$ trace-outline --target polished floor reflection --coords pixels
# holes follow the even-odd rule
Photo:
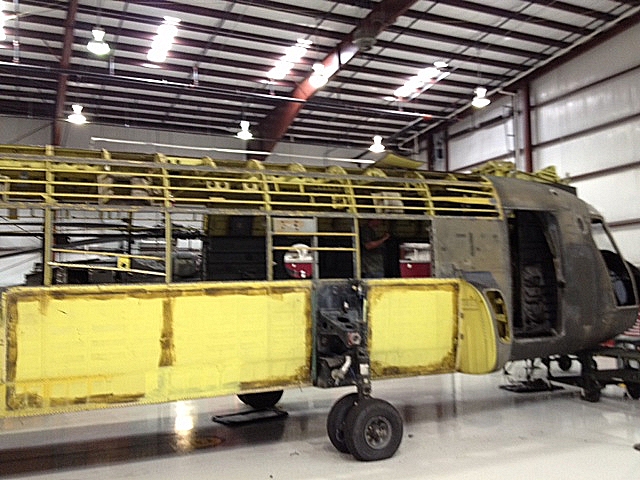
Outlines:
[[[53,416],[0,420],[0,478],[66,479],[297,479],[495,479],[596,479],[637,480],[640,470],[640,452],[633,447],[640,442],[640,402],[629,399],[621,387],[608,386],[597,404],[581,401],[578,389],[569,387],[551,392],[520,394],[498,388],[508,381],[502,374],[482,376],[446,375],[374,382],[374,395],[393,403],[405,421],[404,440],[395,456],[385,461],[364,463],[334,450],[325,433],[325,420],[332,403],[350,389],[322,390],[311,388],[288,390],[278,406],[289,414],[283,417],[229,426],[212,421],[212,415],[236,413],[248,408],[232,397],[145,407],[131,407]]]

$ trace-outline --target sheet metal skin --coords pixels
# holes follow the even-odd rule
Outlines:
[[[127,286],[17,287],[3,292],[0,346],[3,363],[0,405],[0,416],[17,416],[99,408],[122,404],[153,403],[301,386],[312,384],[312,311],[314,284],[310,281],[280,281]],[[372,370],[375,378],[449,372],[485,373],[498,368],[491,316],[478,291],[465,281],[428,279],[413,280],[393,279],[370,281],[367,298]]]
[[[555,335],[547,337],[514,339],[511,346],[511,360],[543,357],[560,354],[571,354],[583,350],[597,348],[599,344],[623,332],[634,324],[638,310],[637,297],[634,305],[618,306],[615,299],[610,276],[602,256],[592,238],[590,226],[593,218],[599,218],[592,208],[576,196],[555,186],[522,180],[492,177],[491,180],[499,194],[506,219],[514,210],[526,210],[547,212],[555,219],[547,234],[555,255],[554,261],[556,274],[559,280],[558,297],[559,303],[558,310],[559,326]],[[509,283],[499,283],[504,292],[512,292]],[[509,297],[509,318],[513,318],[511,301]]]

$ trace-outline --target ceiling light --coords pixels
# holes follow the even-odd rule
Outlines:
[[[151,49],[148,53],[147,55],[147,59],[151,62],[157,63],[161,63],[165,61],[167,56],[168,51],[162,50]]]
[[[430,79],[436,78],[440,75],[441,71],[437,68],[434,66],[430,67],[428,67],[419,71],[417,77],[422,80],[425,81],[432,80]]]
[[[385,146],[381,143],[382,141],[382,137],[378,135],[377,135],[373,137],[373,142],[371,146],[369,148],[370,151],[376,153],[380,153],[384,151],[385,150]]]
[[[81,125],[87,122],[86,117],[82,114],[83,106],[75,103],[72,107],[73,113],[69,115],[67,119],[68,121],[77,125]]]
[[[303,39],[298,39],[296,44],[287,48],[284,55],[277,61],[275,66],[267,72],[267,77],[271,80],[282,80],[289,74],[294,65],[304,57],[308,48],[312,43],[311,41]]]
[[[312,68],[314,72],[309,78],[309,82],[312,87],[316,89],[322,88],[328,81],[327,69],[326,69],[324,64],[320,63],[315,63]]]
[[[174,39],[178,31],[177,25],[181,20],[175,17],[165,16],[162,24],[158,26],[157,33],[152,42],[151,48],[147,54],[147,58],[150,62],[161,63],[165,61],[174,41]]]
[[[94,27],[92,31],[93,39],[87,43],[87,49],[92,53],[99,56],[105,55],[109,53],[110,49],[109,45],[104,40],[105,32],[102,28],[98,27]]]
[[[394,91],[394,95],[396,99],[411,100],[415,98],[438,82],[449,76],[450,72],[446,72],[441,71],[441,68],[448,68],[448,63],[439,60],[432,65],[421,70],[415,75],[407,80],[403,85]]]
[[[395,97],[399,98],[403,98],[408,97],[412,94],[414,90],[412,88],[405,84],[394,91],[394,93]]]
[[[287,48],[284,58],[285,61],[294,62],[294,63],[300,61],[305,55],[307,51],[307,47],[298,43],[298,44]]]
[[[483,87],[478,87],[474,90],[475,96],[472,101],[472,106],[476,108],[483,108],[490,104],[490,99],[486,98],[487,89]]]
[[[249,131],[250,123],[249,121],[242,120],[240,123],[241,130],[237,132],[236,137],[241,139],[244,140],[249,140],[253,138],[253,134]]]
[[[327,77],[321,74],[314,74],[309,77],[309,82],[311,86],[315,89],[317,89],[321,88],[326,85],[328,81]]]

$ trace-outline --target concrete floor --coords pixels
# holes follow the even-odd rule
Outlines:
[[[640,452],[633,447],[640,442],[640,402],[629,399],[622,387],[607,386],[599,403],[581,401],[578,388],[569,387],[545,393],[512,393],[499,388],[510,381],[502,373],[482,376],[444,375],[374,382],[374,395],[393,403],[404,418],[404,436],[398,452],[388,460],[366,463],[335,451],[326,436],[325,419],[333,402],[353,389],[320,390],[312,388],[287,390],[279,406],[289,414],[286,418],[230,427],[211,422],[211,415],[238,412],[247,408],[234,397],[143,407],[132,407],[62,415],[0,420],[0,477],[60,480],[121,479],[252,479],[458,479],[594,479],[637,480],[640,476]]]

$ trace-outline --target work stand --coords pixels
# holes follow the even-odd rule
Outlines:
[[[607,385],[617,385],[624,384],[628,395],[633,399],[640,399],[640,339],[617,339],[612,346],[604,346],[598,349],[580,352],[573,357],[563,356],[544,360],[548,373],[548,381],[552,382],[576,386],[582,388],[582,399],[591,402],[598,402],[603,388]],[[580,375],[563,374],[557,375],[552,374],[550,368],[552,360],[557,362],[560,370],[568,372],[574,359],[580,363]],[[604,357],[616,359],[616,368],[600,369],[596,361],[596,357]]]

